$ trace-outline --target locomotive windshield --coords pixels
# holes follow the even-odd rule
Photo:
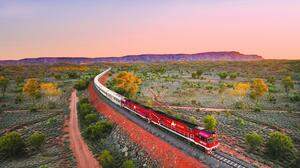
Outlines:
[[[213,137],[211,137],[207,139],[207,142],[210,143],[214,142],[215,138]]]

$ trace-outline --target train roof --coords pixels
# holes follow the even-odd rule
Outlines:
[[[202,137],[207,138],[211,137],[212,133],[209,132],[205,130],[200,130],[199,133]]]
[[[131,100],[127,98],[127,100],[128,100],[137,104],[147,109],[152,110],[162,115],[164,115],[175,120],[183,123],[187,125],[189,126],[187,127],[194,128],[198,127],[198,125],[194,124],[182,119],[179,119],[171,115],[161,111],[152,109],[153,108],[144,105],[135,101]]]

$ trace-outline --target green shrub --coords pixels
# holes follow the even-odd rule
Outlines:
[[[231,116],[232,114],[232,112],[230,111],[226,111],[225,115],[226,115],[227,118]]]
[[[28,142],[33,148],[38,149],[42,146],[41,145],[45,142],[45,135],[42,133],[38,132],[35,132],[28,138]]]
[[[94,111],[94,109],[91,105],[87,103],[82,103],[84,104],[79,104],[79,108],[78,106],[79,112],[79,116],[82,117],[87,116],[85,115],[92,113],[90,112]]]
[[[270,157],[275,159],[282,158],[288,158],[293,157],[293,153],[295,149],[294,150],[294,145],[291,138],[288,136],[280,132],[277,131],[275,132],[270,133],[269,138],[269,139],[266,145],[267,149],[267,153]]]
[[[275,85],[271,84],[269,84],[268,87],[269,90],[267,90],[271,93],[275,93],[279,92]]]
[[[225,83],[226,87],[229,88],[234,88],[234,83]]]
[[[292,94],[294,95],[290,95],[289,98],[292,102],[299,102],[300,100],[300,94]]]
[[[19,94],[18,94],[15,99],[15,104],[19,104],[23,102],[23,96]]]
[[[226,72],[220,72],[217,74],[220,78],[221,79],[226,79],[228,75],[228,73]]]
[[[193,79],[197,79],[198,78],[197,74],[193,72],[191,75]]]
[[[77,82],[74,86],[75,89],[80,91],[83,90],[87,89],[89,82],[89,81],[84,80],[81,80],[77,81]]]
[[[55,109],[56,107],[56,103],[52,101],[51,100],[48,104],[48,108],[51,109]]]
[[[234,106],[235,109],[246,109],[247,107],[247,106],[244,102],[240,101],[239,101],[235,103]]]
[[[277,99],[276,98],[273,94],[271,94],[268,96],[268,100],[273,103],[275,104]]]
[[[252,133],[248,133],[245,138],[246,142],[250,148],[251,149],[259,149],[259,148],[261,145],[263,141],[263,140],[262,136],[261,136],[255,132],[250,132]]]
[[[57,81],[58,80],[62,79],[62,76],[59,74],[55,74],[54,77]]]
[[[238,126],[240,127],[244,127],[246,124],[244,120],[245,119],[239,118],[238,117],[235,121]]]
[[[124,160],[122,167],[125,168],[135,168],[134,162],[131,160],[126,160],[125,162]]]
[[[87,114],[85,117],[85,123],[90,124],[96,122],[98,120],[97,115],[98,114]]]
[[[109,151],[107,150],[103,150],[99,157],[99,161],[102,167],[105,168],[109,168],[113,167],[114,158],[113,157]]]
[[[212,90],[213,88],[213,86],[211,85],[206,85],[205,88],[207,90]]]
[[[183,117],[179,114],[175,114],[175,118],[180,119]]]
[[[47,121],[47,125],[55,125],[53,124],[57,123],[57,119],[53,117],[51,119],[50,117]]]
[[[261,112],[262,110],[262,108],[260,106],[256,105],[253,110],[255,112]]]
[[[201,70],[197,70],[197,71],[192,73],[192,78],[195,79],[199,79],[199,78],[203,73],[203,71]]]
[[[236,79],[237,78],[239,74],[236,72],[231,73],[229,75],[230,79]]]
[[[69,79],[74,79],[79,78],[79,77],[78,73],[74,72],[68,72],[68,74],[67,74]]]
[[[274,85],[276,81],[275,77],[272,76],[267,78],[267,82]]]
[[[110,122],[104,121],[99,121],[95,124],[92,124],[87,127],[85,131],[85,137],[89,139],[94,140],[99,139],[109,134],[111,131],[113,127],[113,126]]]
[[[35,112],[39,111],[37,110],[39,109],[35,106],[33,105],[29,107],[29,111],[34,113]]]
[[[0,154],[3,154],[10,157],[12,156],[16,156],[24,151],[25,144],[22,139],[20,134],[14,131],[9,133],[8,133],[0,137]]]
[[[89,102],[88,98],[82,98],[81,100],[80,98],[79,104],[85,104],[83,103],[89,104]]]
[[[189,119],[190,122],[194,124],[198,123],[197,122],[197,120],[194,116],[190,116]]]
[[[211,131],[215,130],[216,126],[217,128],[218,123],[214,116],[212,115],[206,115],[203,120],[204,124],[206,129]]]

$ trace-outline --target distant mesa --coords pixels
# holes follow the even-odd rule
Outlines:
[[[148,54],[134,55],[130,55],[119,57],[99,57],[95,58],[79,57],[49,57],[31,58],[27,58],[19,60],[6,60],[0,61],[0,64],[36,64],[41,63],[48,64],[63,63],[84,64],[88,63],[109,62],[146,62],[144,63],[151,62],[166,62],[189,61],[250,61],[263,60],[263,56],[253,55],[247,55],[234,51],[227,51],[225,52],[208,52],[192,54]]]

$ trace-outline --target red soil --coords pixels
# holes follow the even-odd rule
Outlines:
[[[87,145],[84,141],[80,133],[80,128],[79,130],[77,111],[76,104],[78,100],[77,96],[76,95],[76,91],[73,91],[71,95],[70,110],[70,119],[68,123],[68,127],[66,129],[67,132],[69,132],[70,145],[77,162],[77,167],[80,168],[98,168],[100,167],[98,162],[97,161],[94,157],[92,153],[89,149]]]
[[[93,85],[91,84],[88,89],[90,94],[90,100],[95,107],[96,107],[97,111],[103,114],[113,122],[117,123],[123,129],[125,133],[127,133],[131,140],[143,147],[150,155],[153,158],[160,161],[162,167],[168,167],[185,168],[187,167],[191,168],[208,167],[200,161],[188,155],[157,137],[148,132],[142,128],[119,113],[101,99],[93,88]],[[99,81],[104,84],[108,77],[107,74]]]

